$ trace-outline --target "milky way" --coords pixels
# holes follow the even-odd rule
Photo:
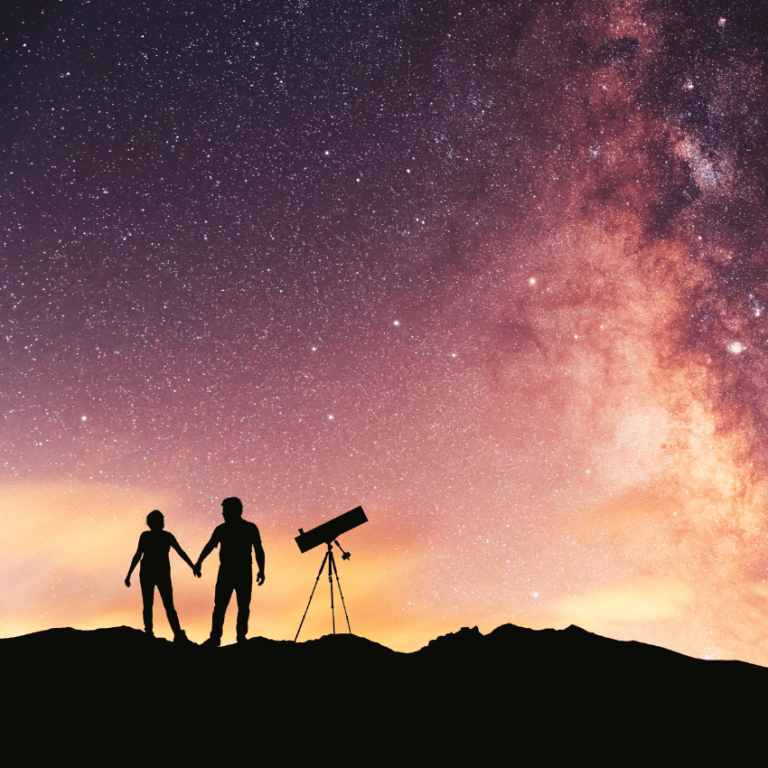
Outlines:
[[[167,2],[43,4],[13,18],[2,49],[0,172],[2,477],[4,636],[65,624],[85,627],[140,622],[139,595],[121,585],[147,512],[159,506],[183,547],[195,558],[228,495],[239,495],[263,533],[268,581],[255,595],[253,632],[283,639],[295,631],[319,563],[295,550],[295,533],[362,503],[371,522],[343,542],[355,555],[341,570],[356,632],[404,650],[463,625],[582,626],[614,637],[641,639],[691,653],[768,663],[768,554],[764,508],[768,467],[766,150],[768,129],[768,65],[761,10],[711,2]],[[181,619],[203,640],[211,608],[213,568],[197,583],[177,560],[173,574]],[[312,632],[329,631],[320,608]]]

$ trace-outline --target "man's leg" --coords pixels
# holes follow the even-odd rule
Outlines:
[[[217,644],[220,642],[223,631],[224,618],[234,588],[234,584],[230,574],[224,569],[220,568],[215,589],[215,595],[210,640]]]
[[[252,572],[250,568],[245,572],[238,574],[237,584],[235,586],[237,599],[238,609],[236,632],[238,642],[243,642],[247,638],[252,587]]]
[[[149,636],[153,636],[153,605],[155,584],[155,580],[149,574],[142,570],[140,573],[140,581],[143,603],[143,618],[145,629],[145,633]]]

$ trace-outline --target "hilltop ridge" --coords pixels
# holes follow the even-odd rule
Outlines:
[[[152,732],[156,732],[155,747],[196,758],[210,749],[211,759],[222,749],[252,749],[263,740],[309,757],[327,739],[393,754],[402,749],[433,756],[476,755],[476,750],[508,749],[519,738],[557,752],[588,735],[616,745],[644,734],[645,740],[701,731],[702,723],[711,723],[721,734],[744,727],[754,713],[754,695],[768,684],[768,669],[737,661],[705,661],[642,643],[611,640],[573,626],[560,630],[533,630],[506,624],[483,636],[476,627],[440,636],[413,653],[401,653],[356,635],[333,635],[297,643],[254,637],[243,643],[214,649],[147,638],[138,630],[120,627],[83,631],[63,627],[0,641],[6,699],[12,703],[9,733],[27,733],[43,751],[72,739],[73,735],[89,733],[97,753],[109,753],[118,744],[140,757]],[[705,733],[708,745],[715,732]]]

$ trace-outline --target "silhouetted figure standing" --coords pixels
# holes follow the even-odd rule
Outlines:
[[[153,636],[153,607],[155,586],[159,591],[175,641],[181,642],[187,639],[180,625],[173,601],[169,552],[172,546],[195,572],[195,567],[188,556],[181,548],[172,534],[164,530],[164,515],[158,510],[153,510],[146,518],[150,530],[141,534],[137,550],[131,563],[125,583],[130,588],[130,577],[140,560],[140,580],[143,602],[143,616],[145,631],[148,636]]]
[[[237,641],[244,642],[247,634],[253,580],[251,550],[253,549],[259,569],[256,582],[260,587],[264,582],[265,556],[257,526],[253,523],[242,519],[242,502],[237,497],[229,497],[222,502],[224,523],[216,527],[211,538],[202,551],[194,568],[195,575],[201,576],[201,564],[216,546],[220,546],[220,566],[216,583],[211,635],[204,645],[219,646],[221,639],[225,615],[233,590],[236,594],[238,609],[236,629]]]

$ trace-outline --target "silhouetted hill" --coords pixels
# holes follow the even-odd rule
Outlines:
[[[544,762],[583,754],[599,764],[631,764],[641,755],[662,757],[653,764],[691,755],[710,757],[719,749],[727,750],[729,762],[757,741],[763,717],[762,692],[768,684],[768,669],[736,661],[703,661],[641,643],[610,640],[572,626],[564,630],[532,630],[505,624],[485,636],[470,628],[435,639],[415,653],[403,654],[354,635],[328,636],[300,643],[254,638],[245,643],[213,649],[146,639],[142,632],[126,627],[85,631],[63,628],[0,641],[4,674],[5,732],[42,761],[57,759],[193,762],[276,759],[293,765],[306,759],[353,761],[367,765],[395,759],[409,765],[427,760]]]

